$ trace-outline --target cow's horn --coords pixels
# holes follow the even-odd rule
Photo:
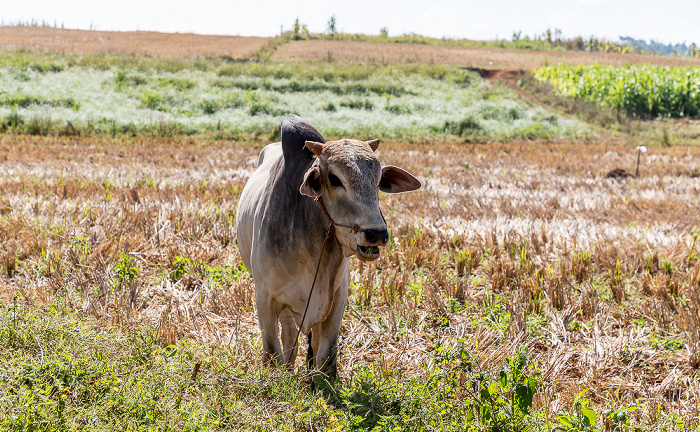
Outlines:
[[[310,151],[316,155],[320,155],[322,152],[325,145],[323,143],[311,141],[307,141],[306,140],[305,145]]]
[[[376,151],[379,145],[380,141],[379,139],[372,139],[374,140],[366,141],[366,144],[368,144],[372,150],[372,151]]]

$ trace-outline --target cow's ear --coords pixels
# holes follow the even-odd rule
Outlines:
[[[369,145],[372,150],[372,151],[376,151],[379,145],[380,141],[379,139],[374,139],[372,140],[364,142]]]
[[[306,195],[312,197],[318,197],[322,195],[323,189],[321,181],[321,174],[320,170],[317,166],[313,166],[305,173],[303,182],[299,190],[301,194]]]
[[[325,145],[325,144],[319,142],[309,141],[305,141],[305,145],[310,151],[316,155],[321,155],[322,152]]]
[[[421,187],[421,183],[418,179],[408,172],[396,166],[384,166],[382,169],[382,173],[379,186],[380,190],[386,193],[399,193],[413,191],[418,189]]]

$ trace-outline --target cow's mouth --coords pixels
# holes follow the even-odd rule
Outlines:
[[[380,251],[379,246],[365,246],[357,245],[357,255],[361,260],[366,261],[374,260],[378,259],[380,255]]]

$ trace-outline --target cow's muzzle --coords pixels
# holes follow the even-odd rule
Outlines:
[[[336,226],[350,229],[353,233],[363,233],[368,246],[356,245],[356,253],[359,259],[366,261],[370,261],[378,259],[380,255],[379,246],[383,246],[387,244],[389,239],[388,229],[377,230],[373,229],[362,229],[359,225],[355,224],[351,226],[336,223],[331,217],[326,208],[320,195],[314,199],[319,205],[329,224],[327,231],[326,238],[334,238],[338,245],[342,246],[336,235],[335,230]],[[385,219],[379,210],[383,220]]]
[[[389,234],[387,229],[379,230],[369,229],[364,230],[365,239],[369,244],[382,246],[387,244],[389,239]]]
[[[383,246],[387,244],[389,239],[389,232],[385,229],[381,230],[367,229],[363,231],[366,242],[370,245],[357,245],[357,256],[362,260],[367,261],[379,259],[380,254],[380,246]]]
[[[365,261],[372,261],[378,259],[380,256],[380,251],[379,246],[364,246],[358,245],[356,251],[357,249],[357,256],[360,260]]]

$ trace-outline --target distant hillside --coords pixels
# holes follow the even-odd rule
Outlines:
[[[695,43],[691,43],[690,45],[686,45],[686,43],[671,45],[673,44],[665,44],[652,40],[648,43],[644,40],[623,36],[619,36],[621,41],[641,50],[656,53],[667,56],[670,55],[694,57],[700,57],[700,51]]]

